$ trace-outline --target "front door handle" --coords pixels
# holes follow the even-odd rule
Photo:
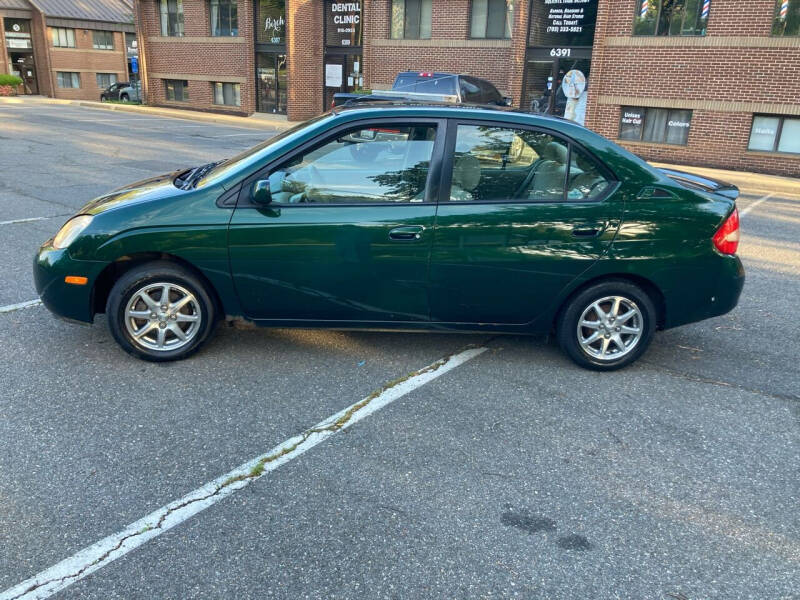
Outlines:
[[[390,240],[399,241],[415,241],[420,239],[426,227],[419,225],[421,226],[402,226],[391,229],[389,235]]]

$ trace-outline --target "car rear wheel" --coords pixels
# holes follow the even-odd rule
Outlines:
[[[579,366],[596,370],[609,371],[622,368],[634,362],[645,352],[651,341],[656,327],[656,308],[648,295],[641,287],[626,281],[607,281],[591,286],[571,299],[561,314],[557,327],[557,334],[560,346]]]
[[[122,94],[120,98],[122,101],[126,101],[126,103],[130,99],[128,94]]]
[[[159,261],[144,264],[125,273],[114,285],[109,295],[106,310],[110,330],[116,341],[128,352],[142,359],[159,362],[183,359],[195,352],[210,335],[216,320],[214,304],[203,283],[191,272],[169,262]]]

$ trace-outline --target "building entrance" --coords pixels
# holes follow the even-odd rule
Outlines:
[[[22,89],[22,93],[32,95],[39,94],[39,90],[36,75],[34,56],[31,50],[26,52],[9,52],[9,56],[11,64],[11,73],[18,76],[23,80]]]
[[[258,112],[286,114],[287,109],[287,83],[286,54],[258,52],[256,64],[257,108]]]

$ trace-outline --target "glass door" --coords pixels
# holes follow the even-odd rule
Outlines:
[[[287,85],[286,55],[275,53],[258,53],[256,66],[257,102],[257,110],[260,112],[285,114],[287,101]]]
[[[352,93],[363,87],[363,75],[361,59],[361,54],[348,54],[330,53],[325,55],[324,110],[329,110],[332,106],[334,93]]]
[[[588,92],[588,81],[591,61],[587,58],[556,57],[552,59],[530,60],[526,64],[525,83],[525,96],[522,107],[534,113],[550,114],[566,118],[584,125]]]

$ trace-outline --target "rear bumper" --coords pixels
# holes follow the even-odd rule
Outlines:
[[[726,314],[736,307],[740,298],[745,281],[745,272],[741,261],[738,256],[726,256],[718,256],[715,262],[713,271],[709,270],[703,280],[697,280],[691,288],[691,294],[685,290],[671,298],[667,298],[666,315],[664,328],[670,328]]]
[[[45,307],[57,316],[68,320],[91,323],[95,312],[92,303],[94,283],[105,265],[101,262],[73,260],[66,249],[54,249],[49,240],[40,248],[35,257],[33,266],[35,287]],[[85,276],[89,281],[84,285],[74,285],[65,283],[65,276]]]

